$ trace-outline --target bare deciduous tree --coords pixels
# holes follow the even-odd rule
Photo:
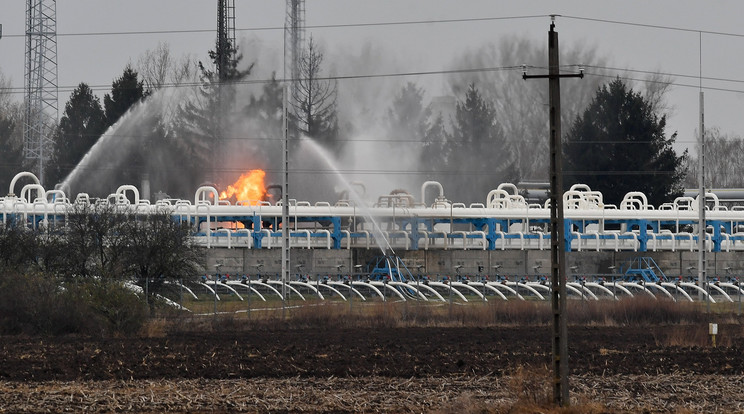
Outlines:
[[[705,144],[705,183],[708,188],[744,188],[744,159],[741,155],[744,151],[744,138],[731,134],[724,134],[717,128],[706,129]],[[690,157],[688,173],[685,182],[686,188],[698,188],[698,182],[699,156]]]
[[[337,86],[336,81],[322,77],[324,55],[311,36],[307,46],[301,57],[299,64],[300,79],[295,80],[296,84],[292,98],[292,113],[298,130],[322,143],[325,147],[331,147],[336,141],[338,128],[337,121],[336,106]]]
[[[183,83],[189,83],[197,81],[197,65],[194,59],[190,55],[185,55],[180,58],[175,58],[171,52],[170,45],[166,42],[160,42],[155,49],[146,51],[139,57],[137,67],[140,74],[148,90],[150,91],[159,89],[165,86],[177,86]]]

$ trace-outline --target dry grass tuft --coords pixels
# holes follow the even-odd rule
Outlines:
[[[147,338],[162,338],[166,336],[168,330],[171,325],[167,319],[163,318],[152,318],[143,325],[140,331],[140,336]]]
[[[552,387],[551,383],[552,375],[546,366],[537,367],[533,366],[519,366],[512,374],[507,382],[510,392],[516,399],[516,406],[523,407],[549,407],[552,403]]]

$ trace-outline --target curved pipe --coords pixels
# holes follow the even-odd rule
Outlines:
[[[568,281],[567,286],[573,286],[585,292],[586,295],[589,295],[589,297],[595,300],[599,300],[597,296],[589,289],[584,285],[584,286],[577,282],[569,282]]]
[[[197,205],[206,202],[207,204],[218,205],[219,203],[218,193],[215,187],[211,186],[201,186],[196,190],[195,195],[194,204]],[[210,202],[206,194],[212,194],[212,201]]]
[[[36,200],[32,198],[32,191],[36,190],[36,198],[44,198],[45,191],[44,187],[39,184],[27,184],[22,188],[21,193],[19,198],[26,201],[30,203]]]
[[[691,302],[693,302],[693,300],[686,291],[679,286],[673,283],[667,282],[662,282],[661,285],[667,287],[669,287],[673,288],[683,296]]]
[[[718,285],[725,287],[737,290],[737,294],[744,294],[744,290],[742,289],[734,283],[724,282],[722,282]]]
[[[209,292],[211,292],[212,295],[216,296],[216,300],[221,300],[219,296],[214,289],[207,284],[203,282],[197,282],[198,284],[203,286],[206,287]]]
[[[595,288],[604,292],[611,297],[615,298],[615,296],[612,291],[611,291],[604,286],[598,283],[594,282],[585,282],[586,287],[591,287]]]
[[[650,283],[648,283],[647,286],[652,287],[661,292],[665,294],[666,296],[674,301],[676,301],[676,300],[672,294],[660,284]]]
[[[701,294],[707,297],[710,302],[712,303],[716,303],[716,301],[711,297],[707,291],[696,284],[695,283],[685,282],[680,282],[679,285],[682,286],[693,289],[697,291]]]
[[[531,292],[541,300],[545,300],[544,296],[543,296],[534,288],[534,284],[529,282],[520,284],[516,282],[511,282],[507,281],[507,282],[503,284],[507,286],[522,287],[526,289]],[[540,285],[539,282],[538,285]]]
[[[288,283],[295,283],[299,285],[307,288],[314,292],[315,294],[319,296],[319,298],[323,300],[325,299],[322,294],[321,294],[319,289],[320,281],[316,280],[314,284],[309,282],[295,281],[291,281]]]
[[[134,200],[133,204],[138,205],[140,202],[140,197],[139,190],[133,185],[121,185],[116,189],[117,200],[122,199],[127,199],[126,195],[128,190],[129,191],[133,192]]]
[[[485,301],[487,301],[487,300],[482,293],[468,284],[467,284],[460,282],[452,282],[452,285],[456,287],[464,288],[469,290],[476,294],[476,295]]]
[[[168,305],[173,307],[191,312],[190,310],[168,298],[159,294],[154,295],[164,301]],[[139,286],[133,283],[129,282],[124,282],[124,286],[136,294],[140,295],[144,294],[144,290]]]
[[[244,287],[249,295],[252,292],[259,296],[259,298],[265,302],[266,302],[266,300],[264,296],[254,288],[251,286],[249,286],[240,282],[234,281],[228,281],[227,284],[238,287]]]
[[[176,284],[171,282],[171,281],[166,280],[165,283],[165,284],[174,285],[187,291],[193,298],[193,299],[198,300],[198,298],[196,294],[188,287],[182,284],[176,285]]]
[[[373,291],[384,300],[384,294],[376,287],[366,282],[360,281],[355,281],[351,283],[354,285],[361,286],[362,286],[369,289]]]
[[[16,186],[17,181],[24,177],[26,177],[31,178],[34,182],[35,184],[40,185],[40,181],[33,173],[29,172],[20,172],[15,175],[11,181],[9,187],[9,195],[14,194],[15,184]]]
[[[505,284],[498,282],[488,282],[487,285],[492,287],[496,289],[503,289],[512,294],[522,301],[526,299],[514,289],[510,287]],[[545,298],[534,289],[527,289],[529,290],[542,300]]]
[[[340,292],[329,283],[331,282],[328,283],[322,283],[318,285],[317,284],[318,288],[322,287],[325,288],[338,295],[342,300],[347,301],[347,298]],[[299,283],[304,283],[302,282],[296,282]],[[289,283],[293,283],[295,282],[291,282]]]
[[[429,284],[431,286],[441,287],[441,288],[445,289],[449,292],[451,288],[452,293],[456,295],[461,298],[462,301],[467,302],[468,302],[464,295],[456,289],[451,287],[447,284],[440,282],[436,282],[430,281]]]
[[[733,302],[732,298],[721,288],[714,283],[708,282],[707,283],[710,288],[711,288],[716,290],[726,298],[729,302]]]
[[[264,287],[274,292],[281,299],[283,298],[282,295],[277,289],[270,285],[262,282],[260,281],[252,281],[251,280],[250,285],[254,285]]]
[[[475,286],[480,286],[490,290],[496,294],[496,295],[501,297],[502,299],[506,301],[507,299],[505,295],[499,290],[492,286],[481,282],[470,282],[470,285]]]
[[[421,197],[421,202],[426,205],[426,189],[431,186],[434,186],[438,188],[439,192],[438,200],[439,199],[444,199],[444,192],[442,184],[436,181],[427,181],[422,184],[421,191],[422,196]]]
[[[328,282],[329,285],[335,286],[339,286],[339,291],[342,289],[349,289],[349,286],[343,283],[335,281],[331,281],[333,282]],[[352,294],[356,293],[355,294],[360,297],[361,300],[366,301],[366,299],[357,289],[353,288],[352,284],[351,289]]]
[[[387,283],[393,286],[401,287],[402,289],[407,290],[411,289],[415,291],[416,291],[416,295],[420,298],[426,300],[425,296],[417,289],[415,288],[415,284],[410,284],[406,282],[392,281],[390,281]],[[406,293],[410,294],[410,291]]]
[[[383,287],[383,289],[388,289],[395,293],[398,297],[404,301],[406,301],[405,297],[397,289],[390,285],[382,282],[372,281],[368,282],[372,285],[379,287]],[[383,297],[384,299],[384,294]]]
[[[296,289],[288,283],[286,287],[295,293],[304,301],[306,300],[302,294]],[[267,283],[269,284],[282,286],[284,284],[280,281],[277,281],[267,280],[266,284]],[[324,299],[322,295],[316,290],[316,293],[319,295],[320,299]],[[308,286],[306,287],[311,287],[310,285],[306,284],[304,284]]]
[[[241,301],[244,301],[243,297],[233,288],[230,286],[221,282],[212,282],[212,283],[217,285],[218,286],[222,286],[226,288],[230,291],[234,293]]]
[[[577,288],[569,283],[566,284],[566,289],[571,291],[580,296],[584,296],[583,291]]]
[[[635,282],[622,282],[623,286],[629,286],[634,287],[646,293],[655,299],[657,299],[655,295],[649,290],[646,287]]]
[[[424,289],[428,291],[433,295],[437,297],[440,301],[445,302],[447,302],[446,301],[435,289],[428,285],[423,283],[419,283],[418,285],[420,289]]]
[[[618,284],[619,283],[615,282],[611,285],[613,286],[613,290],[617,290],[618,289],[632,298],[635,296],[630,291],[622,285],[622,283]],[[613,297],[618,298],[617,294],[613,292]]]

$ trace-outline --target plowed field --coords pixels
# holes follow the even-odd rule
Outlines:
[[[380,412],[465,411],[469,408],[503,408],[529,393],[545,389],[542,379],[549,371],[550,335],[549,327],[506,327],[498,328],[394,328],[372,329],[265,329],[246,332],[172,333],[160,338],[119,338],[107,339],[2,337],[0,345],[0,412],[112,411],[155,412],[247,411]],[[740,345],[744,337],[741,326],[719,326],[718,348],[710,346],[706,326],[637,328],[571,327],[569,337],[572,398],[578,402],[596,401],[611,412],[669,412],[685,408],[693,411],[728,412],[744,411],[744,359]]]

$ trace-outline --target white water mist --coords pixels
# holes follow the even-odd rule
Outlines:
[[[388,254],[395,255],[394,250],[385,236],[379,225],[371,213],[369,207],[350,183],[341,173],[335,162],[328,152],[312,139],[306,136],[302,136],[300,140],[301,144],[313,152],[319,158],[326,163],[347,191],[352,200],[362,213],[373,224],[372,232],[376,243],[386,257]]]

